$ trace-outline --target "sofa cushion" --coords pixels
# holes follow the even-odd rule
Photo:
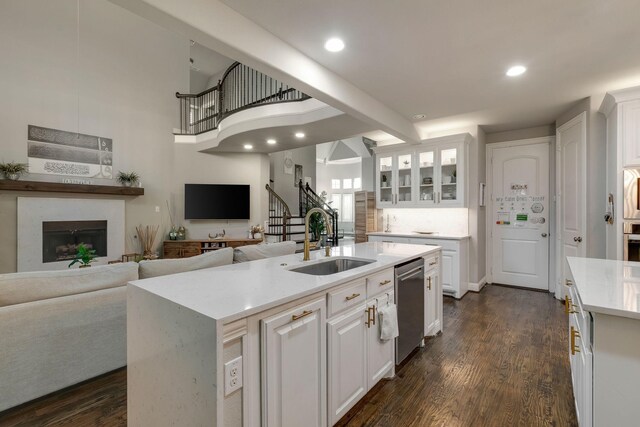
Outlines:
[[[285,241],[283,242],[273,243],[267,244],[251,245],[239,247],[234,250],[234,263],[238,263],[252,261],[267,258],[280,256],[294,254],[296,250],[296,242],[292,241]]]
[[[0,274],[0,307],[70,295],[78,294],[115,287],[124,286],[130,281],[138,280],[138,265],[133,262],[100,266],[92,266],[88,268],[79,268],[57,271]]]
[[[196,270],[226,265],[231,264],[233,260],[233,248],[225,248],[218,250],[212,251],[193,257],[178,259],[167,259],[142,261],[139,263],[140,271],[139,269],[140,279],[143,279]]]

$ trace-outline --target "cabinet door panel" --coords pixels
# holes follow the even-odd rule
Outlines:
[[[425,336],[435,335],[435,325],[437,317],[437,300],[438,278],[437,270],[428,273],[428,274],[425,278]]]
[[[458,259],[458,255],[456,251],[443,250],[442,255],[442,284],[444,292],[452,293],[456,293],[456,269],[459,263]]]
[[[394,293],[390,292],[381,296],[376,299],[373,299],[368,302],[368,307],[375,307],[375,311],[376,323],[368,328],[368,390],[372,388],[394,365],[395,361],[395,340],[380,341],[380,328],[377,310],[378,305],[386,304],[388,294],[389,302],[394,302]]]
[[[377,194],[377,207],[389,207],[393,205],[395,196],[394,191],[395,178],[393,171],[393,156],[389,155],[380,155],[377,159],[377,178],[376,182]]]
[[[325,313],[326,301],[322,298],[263,320],[262,325],[263,389],[262,397],[263,403],[263,420],[265,426],[326,426],[326,373],[325,368],[326,354]]]
[[[364,303],[346,314],[328,322],[328,346],[329,420],[331,425],[337,422],[356,403],[363,397],[367,390],[367,384],[366,369],[367,357],[366,353],[367,329],[366,323],[367,319],[365,304]]]

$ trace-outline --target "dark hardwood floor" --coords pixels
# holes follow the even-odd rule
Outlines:
[[[344,426],[576,426],[567,349],[567,324],[562,305],[549,294],[497,286],[487,286],[480,294],[469,293],[460,301],[444,298],[444,334],[429,340],[425,349],[419,351],[398,371],[395,379],[383,383],[372,392],[366,402],[357,406],[340,422]],[[0,426],[126,426],[126,371],[122,369],[0,414]]]

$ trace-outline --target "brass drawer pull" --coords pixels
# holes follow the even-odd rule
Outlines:
[[[573,281],[569,279],[566,279],[565,282],[566,286],[571,286],[573,285]]]
[[[381,287],[382,286],[386,285],[392,282],[391,281],[391,280],[385,280],[379,283]]]
[[[571,351],[571,355],[575,355],[576,352],[580,352],[580,349],[576,346],[575,342],[576,338],[579,338],[580,336],[579,332],[572,326],[570,328],[570,337]]]
[[[362,294],[359,293],[355,293],[350,296],[345,297],[346,301],[349,301],[356,298]]]
[[[428,290],[431,290],[432,281],[432,277],[428,277]]]
[[[565,296],[565,314],[573,314],[578,312],[574,310],[573,307],[577,307],[576,305],[572,303],[572,299],[568,296]]]
[[[429,263],[429,266],[432,266],[437,264],[437,260],[434,261]]]
[[[313,313],[313,311],[309,310],[304,310],[301,314],[297,315],[292,315],[292,321],[298,320],[309,315]]]

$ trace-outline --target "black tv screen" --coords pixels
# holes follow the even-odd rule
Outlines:
[[[245,185],[200,184],[185,184],[185,219],[250,219],[250,185]]]

